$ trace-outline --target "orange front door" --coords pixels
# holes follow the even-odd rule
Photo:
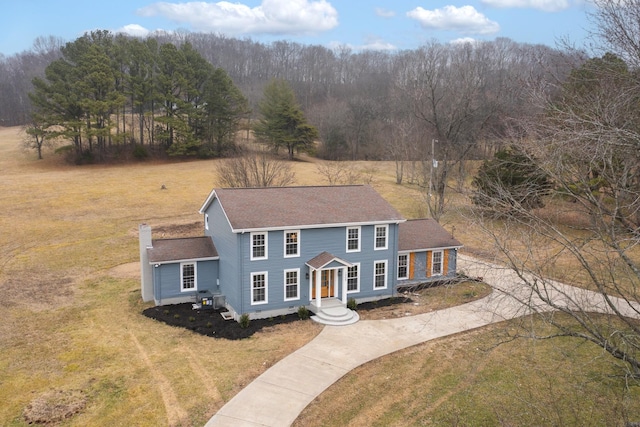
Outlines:
[[[321,270],[321,279],[320,283],[321,287],[320,291],[321,293],[321,298],[334,297],[335,295],[334,270]],[[315,298],[316,292],[316,271],[314,271],[312,275],[312,298]]]

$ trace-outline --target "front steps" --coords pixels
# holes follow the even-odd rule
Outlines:
[[[337,326],[341,326],[356,323],[359,319],[359,315],[354,311],[349,309],[337,299],[327,299],[322,300],[321,307],[317,308],[312,304],[312,310],[316,314],[310,317],[318,323],[326,325]]]

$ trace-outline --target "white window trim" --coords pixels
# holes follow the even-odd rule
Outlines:
[[[268,276],[268,271],[263,271],[259,272],[255,272],[251,273],[250,278],[250,295],[251,305],[259,305],[268,304],[268,283],[269,285]],[[265,285],[265,301],[254,301],[254,297],[253,293],[254,289],[254,277],[258,275],[264,275]]]
[[[361,270],[360,263],[353,263],[353,266],[357,267],[356,285],[356,289],[354,290],[349,290],[348,287],[348,268],[345,269],[345,273],[347,276],[347,284],[346,282],[347,290],[347,294],[360,292],[360,284]]]
[[[407,280],[409,277],[409,263],[410,257],[409,253],[400,253],[398,254],[397,263],[397,267],[398,277],[396,277],[400,280]],[[406,272],[406,276],[403,276],[405,277],[400,276],[400,257],[406,257],[406,267],[405,265]]]
[[[256,260],[267,260],[268,258],[268,232],[251,232],[250,235],[250,259],[251,261]],[[264,251],[265,255],[262,257],[254,257],[254,236],[256,236],[257,235],[264,235]]]
[[[432,251],[431,256],[432,257],[431,262],[431,276],[439,276],[443,275],[444,265],[444,251],[440,250],[438,251]],[[436,253],[440,253],[440,272],[434,272],[434,258]]]
[[[388,249],[389,233],[389,228],[388,224],[383,224],[385,225],[376,225],[374,228],[374,240],[373,244],[374,250],[384,250]],[[377,247],[377,232],[379,228],[384,228],[385,230],[385,243],[383,247]]]
[[[387,289],[388,283],[388,260],[378,260],[373,262],[373,288],[374,290],[378,290]],[[380,287],[376,287],[376,266],[381,263],[383,263],[385,268],[384,273],[384,286]]]
[[[184,262],[180,263],[180,286],[181,292],[190,292],[197,291],[198,286],[197,275],[197,263],[195,262]],[[194,273],[194,287],[192,288],[185,288],[184,285],[184,275],[183,277],[184,267],[187,265],[193,265]]]
[[[299,300],[300,298],[300,271],[299,267],[294,269],[285,269],[284,272],[284,301],[288,301]],[[297,296],[293,298],[287,298],[287,273],[290,272],[296,272],[297,281],[296,284],[296,290],[297,288],[296,294]]]
[[[301,236],[300,230],[284,230],[283,235],[284,244],[283,245],[283,250],[284,258],[291,258],[300,257],[301,249],[301,244],[300,240]],[[297,235],[297,253],[295,254],[287,254],[287,234],[290,233],[296,233]]]
[[[361,245],[362,235],[361,226],[353,226],[349,227],[346,227],[346,251],[347,253],[351,253],[360,252],[361,250]],[[354,229],[358,230],[358,245],[357,249],[349,249],[349,230],[353,230]]]

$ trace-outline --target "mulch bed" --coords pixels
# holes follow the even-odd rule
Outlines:
[[[220,338],[232,340],[247,338],[266,327],[300,321],[297,313],[265,319],[259,319],[251,320],[247,328],[242,328],[239,323],[233,320],[225,320],[221,314],[225,309],[206,309],[194,310],[191,303],[180,304],[152,307],[144,310],[143,315],[172,326],[188,329],[196,333],[215,338]],[[407,298],[399,297],[393,297],[373,302],[358,304],[357,311],[365,311],[407,302]]]

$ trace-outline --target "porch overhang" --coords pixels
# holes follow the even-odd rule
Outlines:
[[[324,251],[306,262],[307,266],[314,270],[318,270],[326,268],[349,267],[353,267],[353,264],[336,256],[335,256],[328,252]]]
[[[338,271],[353,267],[353,264],[334,255],[328,252],[324,251],[306,262],[310,270],[308,277],[311,277],[313,283],[310,284],[311,290],[315,289],[315,292],[311,292],[311,302],[320,310],[322,297],[321,292],[321,273],[310,274],[316,272],[321,272],[324,270],[333,270],[334,280],[338,283]],[[341,287],[342,291],[340,300],[341,304],[346,306],[347,296],[347,274],[343,273]]]

